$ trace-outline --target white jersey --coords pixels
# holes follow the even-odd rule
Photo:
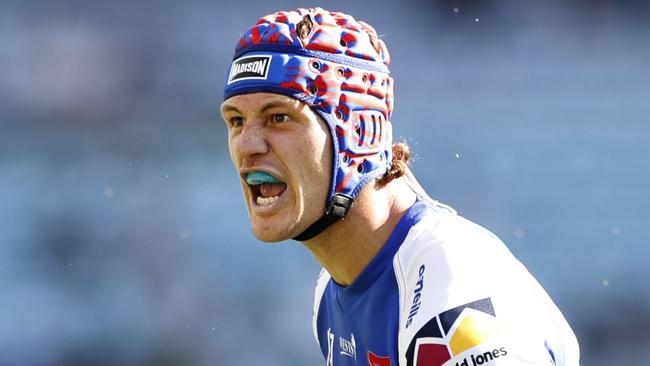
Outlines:
[[[494,234],[463,218],[447,207],[419,199],[400,221],[388,241],[369,265],[350,286],[341,287],[323,270],[316,286],[314,309],[314,331],[328,366],[362,365],[367,366],[407,366],[548,365],[571,366],[579,365],[579,350],[577,340],[562,314],[540,285]]]

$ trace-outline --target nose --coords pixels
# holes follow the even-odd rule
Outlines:
[[[250,120],[245,123],[233,147],[240,158],[247,158],[259,155],[264,155],[268,150],[268,146],[262,124],[254,120]]]

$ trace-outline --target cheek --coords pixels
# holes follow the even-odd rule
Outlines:
[[[333,153],[333,149],[331,139],[327,136],[323,136],[322,141],[320,141],[318,153],[316,156],[321,172],[325,177],[325,181],[329,183],[331,176]]]
[[[290,161],[287,161],[290,170],[295,179],[294,186],[298,195],[308,200],[313,199],[322,185],[321,183],[325,178],[322,173],[321,159],[319,147],[307,143],[299,145],[291,151]]]
[[[327,171],[326,167],[327,161],[325,154],[325,150],[322,145],[314,144],[306,145],[302,148],[297,153],[305,159],[305,163],[308,167],[312,174],[312,176],[318,175],[318,176],[322,175],[322,172]]]
[[[228,141],[228,145],[230,157],[232,162],[235,167],[236,169],[237,167],[237,159],[234,147],[236,142],[235,139],[229,136]]]
[[[310,189],[319,191],[328,190],[330,182],[331,170],[331,148],[327,148],[324,144],[329,143],[329,141],[321,142],[307,147],[301,152],[302,156],[309,157],[309,161],[307,163],[309,167],[309,174],[306,178]]]

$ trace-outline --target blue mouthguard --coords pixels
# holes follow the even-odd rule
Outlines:
[[[246,182],[251,185],[258,185],[266,183],[274,184],[283,183],[273,176],[265,172],[255,171],[257,172],[251,172],[246,175]]]

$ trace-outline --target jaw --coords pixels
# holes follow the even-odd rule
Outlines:
[[[275,215],[264,217],[253,214],[251,217],[251,230],[257,239],[266,242],[278,242],[290,239],[296,235],[294,233],[296,225],[296,220],[281,213]]]
[[[285,181],[286,189],[272,202],[265,204],[258,204],[259,190],[250,188],[243,177],[241,182],[249,215],[252,233],[260,240],[267,242],[276,242],[290,239],[300,234],[321,217],[325,209],[325,201],[326,189],[321,194],[315,193],[314,187],[307,184],[301,184],[293,180]]]
[[[285,240],[293,237],[292,233],[300,215],[295,204],[296,201],[294,192],[288,187],[278,196],[271,200],[262,198],[260,203],[260,197],[259,193],[252,189],[243,181],[245,197],[250,219],[251,229],[256,238],[262,241],[269,242],[276,242]]]

